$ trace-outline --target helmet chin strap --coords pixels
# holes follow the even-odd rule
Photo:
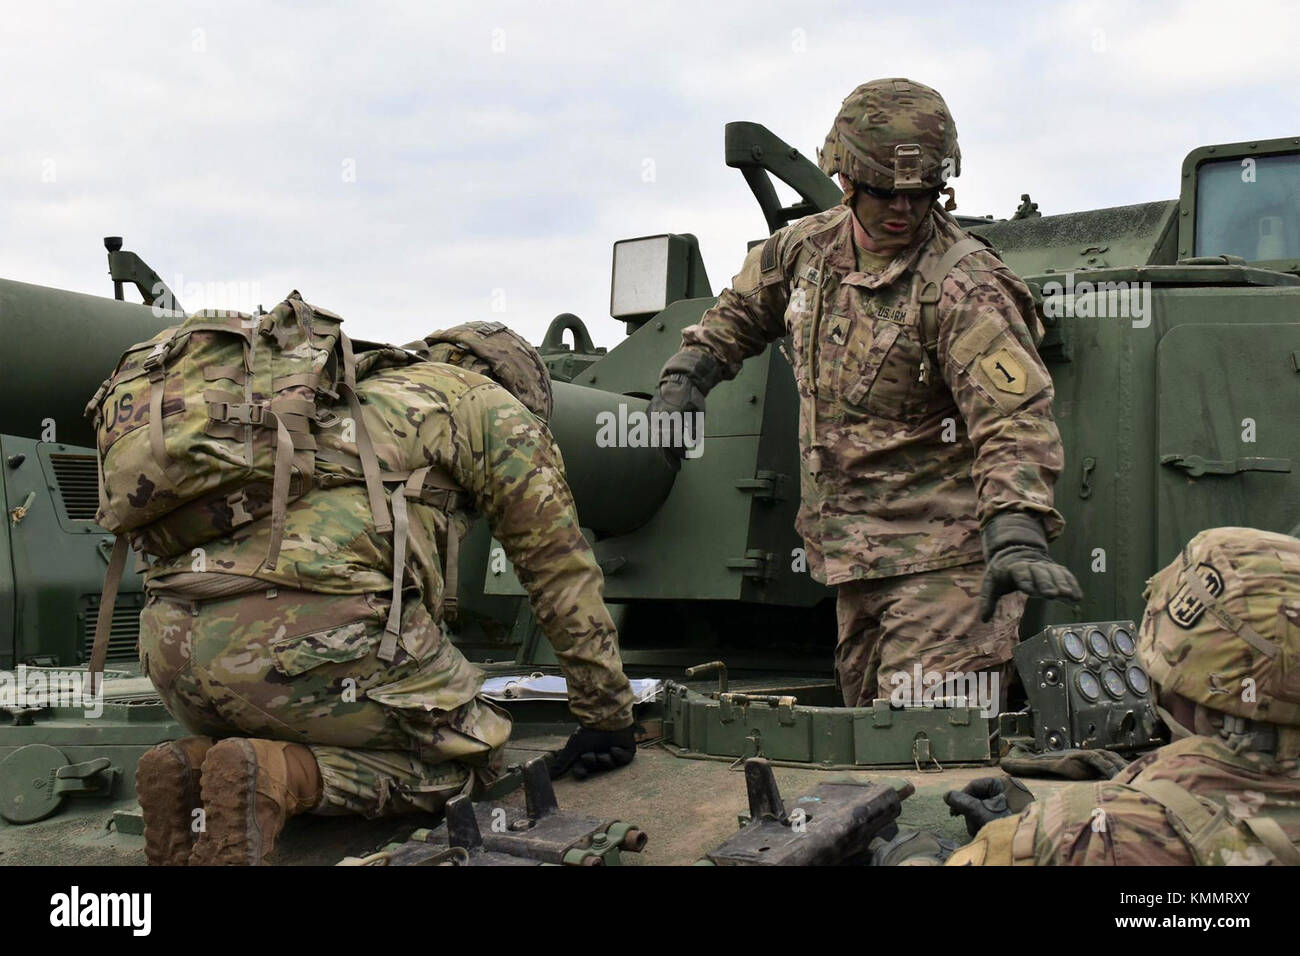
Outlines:
[[[1164,706],[1157,702],[1155,705],[1155,709],[1168,728],[1170,729],[1173,741],[1196,735],[1194,730],[1189,729],[1177,720]]]

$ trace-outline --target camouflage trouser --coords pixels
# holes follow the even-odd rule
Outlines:
[[[922,674],[931,672],[972,674],[982,671],[997,671],[1003,695],[1010,669],[1003,666],[1011,659],[1026,598],[1017,592],[1003,597],[990,623],[979,621],[979,592],[986,564],[978,563],[902,576],[849,582],[837,588],[838,641],[836,651],[836,675],[847,706],[869,706],[874,698],[888,699],[899,684],[892,678],[901,671],[911,679],[919,662]]]
[[[282,589],[193,604],[151,598],[141,615],[140,661],[171,714],[192,733],[218,737],[239,736],[275,739],[308,745],[316,756],[324,783],[324,797],[315,812],[380,816],[419,810],[437,812],[451,795],[476,792],[497,777],[511,722],[502,710],[477,694],[483,676],[447,638],[417,597],[404,601],[400,641],[394,659],[386,664],[377,657],[389,602],[374,595],[331,595]]]

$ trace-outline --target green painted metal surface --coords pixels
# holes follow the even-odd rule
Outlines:
[[[93,444],[93,428],[83,415],[86,403],[114,368],[123,350],[133,343],[149,339],[161,329],[175,322],[145,306],[0,278],[0,323],[11,340],[0,382],[0,433],[84,445]]]
[[[69,666],[85,663],[112,540],[93,520],[97,500],[94,450],[6,435],[0,437],[0,481],[6,513],[0,533],[0,569],[7,563],[9,572],[0,588],[0,608],[5,624],[0,634],[0,668],[29,661]],[[110,660],[134,661],[139,611],[143,603],[143,582],[129,566],[114,613]]]
[[[990,720],[969,706],[894,708],[882,699],[873,707],[808,706],[799,704],[797,694],[781,693],[754,694],[721,692],[710,697],[669,681],[664,696],[664,734],[686,756],[692,754],[741,758],[757,756],[825,767],[880,766],[909,766],[920,770],[937,769],[948,763],[987,763],[990,759]]]

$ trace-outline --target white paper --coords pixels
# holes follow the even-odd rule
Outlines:
[[[498,701],[532,699],[568,701],[567,684],[564,677],[535,673],[528,676],[499,676],[486,679],[480,692],[487,698]],[[662,679],[639,679],[630,681],[635,703],[640,704],[655,699],[662,687]]]

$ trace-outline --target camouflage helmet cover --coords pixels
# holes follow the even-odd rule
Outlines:
[[[1164,689],[1223,713],[1280,725],[1300,726],[1300,538],[1248,528],[1223,527],[1204,531],[1194,537],[1175,560],[1147,582],[1147,604],[1139,634],[1138,657],[1154,681]]]
[[[920,191],[941,188],[949,177],[960,176],[960,155],[955,124],[942,96],[930,87],[902,78],[872,80],[856,88],[846,97],[819,154],[819,166],[829,177],[841,172],[850,181],[882,189],[902,191]]]
[[[487,376],[505,388],[526,407],[544,421],[549,419],[554,405],[550,375],[537,350],[522,337],[499,322],[470,322],[432,333],[416,344],[416,349],[432,361],[456,365]]]

